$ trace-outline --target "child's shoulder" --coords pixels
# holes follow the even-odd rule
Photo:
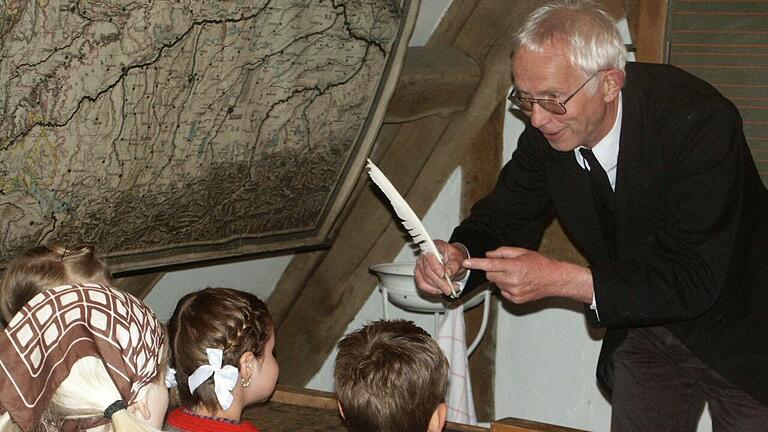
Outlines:
[[[170,432],[261,432],[248,420],[236,421],[224,418],[204,416],[196,414],[184,408],[177,408],[169,413],[166,420],[166,430]]]

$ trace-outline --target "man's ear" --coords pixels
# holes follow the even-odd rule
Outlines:
[[[337,406],[340,414],[342,418],[346,419],[343,408],[340,402],[338,400],[337,402]]]
[[[605,102],[610,102],[617,98],[624,84],[626,76],[622,70],[618,69],[609,69],[601,72],[603,75],[601,84],[601,88],[604,96]]]
[[[447,407],[445,403],[441,403],[435,410],[430,420],[428,428],[428,432],[442,432],[445,425],[447,414]]]

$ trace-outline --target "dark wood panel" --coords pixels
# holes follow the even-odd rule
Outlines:
[[[508,417],[495,422],[491,425],[491,432],[587,432],[582,430],[539,422],[516,418]]]
[[[288,386],[279,385],[270,401],[250,407],[244,411],[242,418],[251,421],[263,432],[314,432],[318,431],[331,432],[346,432],[347,430],[338,412],[335,397],[333,393]],[[444,432],[488,432],[487,428],[449,422],[445,426]]]
[[[713,44],[722,43],[723,38],[726,36],[731,44],[759,45],[764,44],[768,44],[768,33],[746,29],[711,29],[701,30],[702,26],[699,22],[694,29],[686,29],[682,27],[684,23],[676,21],[674,30],[671,33],[678,44]],[[699,45],[691,45],[696,48]]]
[[[768,1],[759,0],[726,1],[698,0],[670,0],[670,26],[668,35],[669,49],[668,55],[669,63],[676,65],[709,82],[734,103],[739,110],[744,122],[744,132],[763,180],[768,185]]]
[[[768,14],[768,3],[764,0],[674,0],[676,13],[692,15],[727,15],[757,13]]]

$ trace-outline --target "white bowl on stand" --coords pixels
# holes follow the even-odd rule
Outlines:
[[[437,335],[440,321],[439,316],[449,309],[463,306],[465,310],[483,302],[484,306],[482,322],[475,339],[467,349],[467,357],[478,347],[486,329],[490,312],[490,289],[479,290],[469,297],[451,301],[444,296],[425,294],[417,289],[414,276],[415,262],[401,262],[399,263],[385,263],[373,265],[369,268],[380,279],[379,288],[382,293],[383,311],[383,319],[389,319],[387,304],[391,302],[400,308],[414,312],[427,313],[433,314],[435,326],[434,334]]]
[[[416,262],[397,262],[372,265],[370,269],[380,280],[380,287],[386,290],[389,301],[398,306],[409,311],[430,313],[443,312],[463,303],[465,310],[477,305],[483,300],[483,296],[477,295],[471,297],[462,302],[452,301],[441,295],[430,295],[422,292],[417,289],[413,275]]]

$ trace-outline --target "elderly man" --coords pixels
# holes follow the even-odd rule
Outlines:
[[[473,207],[471,215],[456,228],[449,243],[438,241],[446,266],[428,254],[420,256],[415,272],[418,287],[427,293],[450,293],[444,273],[462,285],[468,275],[466,292],[487,279],[498,287],[505,298],[519,304],[554,295],[582,302],[591,325],[608,327],[598,365],[598,381],[612,394],[613,430],[694,430],[705,400],[709,405],[716,430],[764,430],[768,422],[768,196],[744,138],[737,108],[708,84],[672,66],[626,63],[626,52],[614,21],[592,2],[571,0],[543,6],[532,13],[517,36],[512,65],[515,88],[509,98],[530,120],[512,157],[501,172],[496,188]],[[589,262],[589,268],[555,260],[535,252],[544,230],[555,214]]]

